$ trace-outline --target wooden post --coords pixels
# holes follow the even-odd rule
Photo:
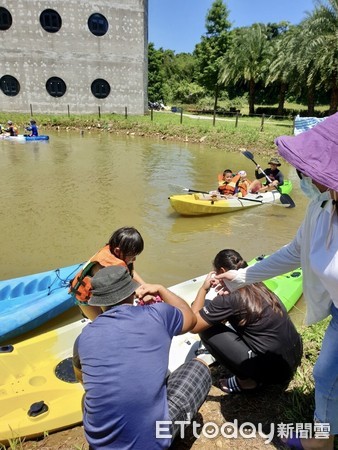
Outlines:
[[[30,116],[33,117],[33,113],[32,104],[30,104]]]
[[[214,108],[213,113],[213,126],[215,126],[216,120],[216,111]]]
[[[98,117],[101,118],[101,109],[99,105],[98,108]]]
[[[260,131],[262,132],[264,128],[264,121],[265,115],[263,112],[261,122],[261,126]]]
[[[294,116],[293,119],[293,124],[292,135],[294,135],[295,127],[295,120],[296,116]]]
[[[68,117],[70,117],[70,108],[68,103],[67,107]]]
[[[183,108],[181,108],[180,120],[180,124],[184,123],[183,122]]]
[[[128,117],[128,113],[127,106],[125,106],[125,119],[129,118]]]
[[[151,108],[150,112],[151,110],[151,121],[153,121],[153,108]]]
[[[236,129],[238,126],[238,124],[239,114],[240,113],[236,112],[235,125]]]

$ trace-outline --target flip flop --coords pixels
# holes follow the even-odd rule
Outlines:
[[[241,388],[237,381],[237,380],[236,376],[233,376],[229,378],[219,379],[219,386],[222,391],[229,394],[232,394],[246,392],[244,393],[250,392],[254,392],[258,390],[261,386],[262,385],[257,385],[256,387],[247,389]]]

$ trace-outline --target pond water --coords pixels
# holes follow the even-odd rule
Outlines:
[[[135,226],[141,233],[145,242],[145,251],[137,258],[136,269],[146,281],[159,283],[169,286],[205,273],[211,269],[211,262],[216,253],[223,248],[235,248],[247,261],[258,255],[272,252],[292,239],[304,215],[307,202],[300,190],[295,170],[284,162],[281,168],[286,177],[293,181],[294,187],[291,195],[298,207],[292,209],[271,205],[263,205],[234,213],[200,217],[181,217],[171,209],[167,196],[174,193],[183,193],[182,188],[209,190],[217,187],[217,174],[230,167],[233,171],[246,170],[250,179],[254,177],[254,164],[239,153],[228,153],[222,150],[209,149],[207,145],[167,142],[162,140],[120,136],[105,133],[75,132],[62,131],[50,133],[50,142],[33,142],[19,143],[0,140],[1,175],[0,180],[1,203],[0,216],[2,244],[1,248],[0,277],[5,279],[68,265],[86,260],[106,243],[114,230],[124,225]],[[254,157],[263,167],[267,166],[268,158]]]

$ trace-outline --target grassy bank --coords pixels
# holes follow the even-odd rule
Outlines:
[[[271,118],[253,117],[242,116],[237,118],[233,117],[216,117],[214,124],[212,116],[200,116],[187,113],[173,113],[166,111],[153,111],[153,114],[141,116],[128,116],[112,114],[96,115],[92,114],[71,116],[65,115],[33,115],[39,126],[40,134],[48,134],[48,130],[79,130],[95,132],[103,132],[151,137],[164,140],[182,141],[192,143],[201,143],[212,148],[221,148],[227,151],[235,151],[242,147],[249,148],[259,154],[273,154],[275,150],[274,139],[278,136],[284,134],[292,134],[293,124],[292,119],[282,119],[278,120]],[[29,115],[16,113],[0,113],[0,121],[5,127],[8,120],[12,120],[19,127],[19,133],[22,134],[30,119]]]
[[[261,424],[265,433],[269,433],[271,424],[275,424],[275,435],[277,435],[277,425],[282,423],[295,425],[300,424],[308,425],[312,423],[314,407],[314,387],[312,374],[313,366],[318,356],[321,346],[323,335],[328,324],[328,318],[320,323],[309,327],[301,327],[300,331],[302,335],[304,344],[304,352],[301,365],[286,392],[274,386],[252,393],[237,395],[224,395],[218,388],[218,379],[226,374],[221,366],[212,366],[213,385],[206,401],[202,406],[197,419],[199,423],[213,422],[220,426],[226,422],[232,422],[236,419],[239,425],[245,422],[250,422],[257,425]],[[216,439],[195,438],[192,433],[188,432],[183,440],[177,438],[170,450],[206,450],[216,450],[220,448],[227,450],[268,450],[282,447],[278,438],[275,438],[271,444],[265,444],[263,440],[255,439]],[[49,435],[37,441],[13,440],[9,448],[16,450],[56,450],[60,449],[75,450],[89,450],[83,435],[83,429],[78,427],[69,430]],[[0,445],[1,450],[6,448]],[[338,441],[335,448],[338,449]]]

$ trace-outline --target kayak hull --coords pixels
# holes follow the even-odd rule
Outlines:
[[[15,136],[0,135],[0,139],[5,140],[20,142],[40,141],[47,141],[49,140],[49,136],[48,135],[30,136],[21,135]]]
[[[82,415],[81,404],[84,392],[82,385],[76,382],[71,364],[71,358],[75,339],[89,322],[86,318],[36,336],[13,345],[0,346],[0,442],[5,443],[10,439],[21,438],[31,438],[72,426],[82,422]],[[302,270],[298,270],[279,276],[267,281],[289,311],[302,294]],[[171,372],[186,361],[195,357],[201,344],[198,335],[187,333],[173,338],[170,350],[168,367]],[[203,275],[169,287],[169,289],[191,304],[207,275]],[[29,415],[33,405],[37,408],[37,415],[33,417]],[[206,296],[211,300],[216,294],[212,288]],[[253,264],[261,258],[257,258],[248,263]]]
[[[73,373],[71,382],[62,380],[56,376],[55,368],[72,355],[72,346],[76,338],[88,321],[84,319],[21,342],[13,346],[12,351],[5,353],[5,347],[0,347],[0,401],[2,405],[0,413],[0,443],[10,439],[39,436],[46,431],[52,431],[82,422],[81,400],[84,392],[81,384],[76,382]],[[41,412],[34,417],[29,415],[32,405],[43,402]]]
[[[70,282],[82,265],[82,263],[62,268],[8,280],[0,281],[0,342],[13,338],[29,331],[64,312],[74,306],[74,301],[68,292]]]
[[[210,199],[210,195],[204,194],[187,194],[173,195],[168,198],[172,207],[177,213],[187,216],[196,216],[216,214],[221,214],[233,212],[262,205],[268,203],[280,203],[280,193],[277,191],[270,191],[270,192],[258,194],[249,194],[245,197],[236,197],[225,199],[222,198]]]

